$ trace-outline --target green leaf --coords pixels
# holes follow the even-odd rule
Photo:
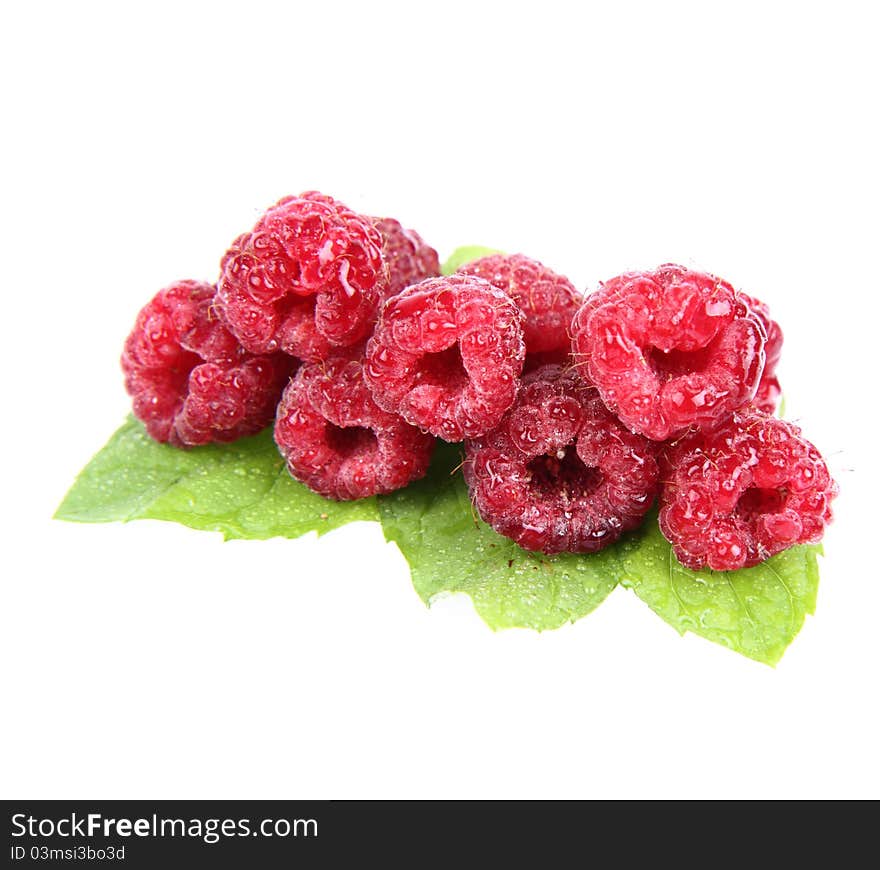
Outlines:
[[[646,604],[681,634],[690,631],[758,661],[772,665],[777,663],[804,623],[805,615],[814,613],[818,584],[817,556],[821,547],[804,545],[791,548],[754,567],[731,572],[693,571],[684,567],[675,559],[671,546],[662,536],[655,518],[651,517],[640,530],[627,538],[619,549],[621,585],[631,587]]]
[[[213,445],[185,450],[157,443],[148,436],[140,423],[130,418],[82,471],[55,514],[58,519],[81,522],[126,521],[145,518],[174,521],[196,529],[222,532],[225,538],[263,539],[276,536],[295,538],[313,530],[321,534],[355,520],[378,520],[375,498],[343,503],[326,500],[290,477],[268,429],[259,434],[228,445]]]
[[[477,259],[494,254],[503,253],[497,249],[481,246],[471,245],[473,246],[463,246],[456,249],[453,252],[441,267],[441,271],[443,275],[449,275],[465,264]]]
[[[474,514],[461,473],[453,473],[461,463],[460,447],[443,444],[438,450],[428,476],[402,490],[379,499],[381,519],[386,540],[395,542],[409,563],[415,590],[426,603],[441,593],[464,592],[471,597],[478,613],[492,628],[525,627],[539,630],[552,629],[576,620],[595,609],[615,587],[618,572],[615,547],[589,557],[566,554],[553,557],[526,552],[479,521]]]
[[[595,609],[619,583],[629,588],[681,634],[690,631],[758,661],[775,665],[816,606],[819,546],[796,546],[753,568],[732,572],[692,571],[679,565],[652,514],[640,529],[598,554],[549,556],[526,552],[476,518],[459,468],[460,446],[440,444],[427,477],[392,495],[343,503],[326,500],[290,478],[268,430],[236,443],[181,450],[150,440],[140,423],[130,418],[83,470],[56,513],[58,519],[82,522],[105,522],[147,518],[174,521],[196,529],[218,531],[228,538],[297,537],[313,530],[320,534],[357,520],[381,520],[386,539],[395,542],[409,563],[415,589],[427,604],[443,593],[464,592],[471,597],[478,613],[494,629],[513,627],[552,629],[578,619]]]

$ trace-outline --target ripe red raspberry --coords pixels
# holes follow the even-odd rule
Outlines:
[[[338,500],[349,500],[394,491],[423,476],[427,471],[435,439],[376,406],[364,382],[362,355],[350,351],[322,362],[304,364],[288,386],[278,407],[274,433],[276,442],[292,476],[323,496]]]
[[[459,268],[458,272],[481,277],[509,294],[525,313],[524,338],[528,354],[570,349],[571,341],[569,332],[572,320],[583,300],[583,296],[568,279],[554,272],[539,262],[521,254],[508,255],[496,254],[473,261]]]
[[[775,373],[781,354],[783,342],[783,334],[779,324],[770,317],[769,309],[767,305],[753,297],[741,292],[740,296],[758,318],[764,328],[767,337],[765,347],[766,362],[752,405],[759,410],[771,415],[775,413],[781,394],[781,389],[779,381]]]
[[[661,495],[660,526],[682,564],[695,570],[707,565],[714,570],[730,570],[752,566],[795,544],[817,542],[831,518],[830,503],[839,491],[817,449],[801,435],[798,426],[751,409],[734,414],[726,424],[712,433],[695,433],[668,447],[664,456],[664,483]]]
[[[400,414],[406,421],[451,442],[480,435],[493,428],[514,401],[525,353],[522,335],[522,314],[510,297],[482,279],[470,276],[454,275],[449,277],[428,279],[387,300],[382,309],[372,338],[367,345],[366,380],[377,403],[387,411]]]
[[[410,285],[417,283],[427,278],[440,275],[440,266],[437,252],[423,241],[417,232],[403,228],[399,222],[392,218],[371,218],[372,223],[381,233],[383,240],[383,256],[387,269],[387,287],[386,296],[395,295]]]
[[[138,314],[135,325],[126,342],[121,362],[125,374],[126,388],[132,397],[134,413],[154,439],[180,446],[232,441],[257,432],[272,422],[275,407],[296,360],[284,355],[255,356],[245,351],[223,325],[212,309],[215,287],[186,279],[163,289]]]
[[[482,518],[496,530],[526,549],[546,552],[596,552],[614,541],[625,531],[637,526],[653,503],[657,488],[656,444],[627,430],[605,407],[595,389],[586,385],[574,371],[550,364],[525,376],[515,405],[496,429],[484,437],[466,442],[466,460],[462,468],[473,501]]]
[[[217,298],[218,309],[231,330],[246,349],[254,353],[283,352],[308,360],[324,359],[335,347],[354,345],[368,334],[387,286],[382,251],[383,239],[369,218],[359,215],[330,197],[310,191],[297,197],[284,197],[261,217],[252,231],[239,237],[223,258]]]
[[[606,404],[629,428],[655,440],[664,440],[693,428],[712,428],[753,399],[765,363],[765,332],[758,318],[729,284],[713,276],[669,264],[650,272],[628,272],[611,280],[589,296],[572,323],[573,349],[577,366],[596,384]]]

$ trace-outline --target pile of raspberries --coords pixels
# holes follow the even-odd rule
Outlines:
[[[528,550],[595,553],[638,525],[659,498],[659,525],[685,567],[729,570],[754,565],[791,545],[820,540],[838,489],[822,457],[795,425],[772,416],[781,393],[776,371],[784,336],[765,305],[716,277],[675,265],[616,276],[585,297],[565,278],[525,255],[491,255],[464,265],[453,275],[441,278],[437,252],[395,220],[360,215],[329,196],[312,192],[279,200],[223,256],[217,285],[182,280],[160,291],[140,312],[121,359],[135,414],[154,439],[181,447],[236,440],[274,423],[274,438],[292,476],[329,499],[348,500],[394,491],[426,474],[436,439],[463,443],[463,473],[476,509],[484,521]]]

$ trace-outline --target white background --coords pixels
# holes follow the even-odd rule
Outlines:
[[[2,26],[3,377],[2,788],[5,797],[878,797],[878,652],[880,592],[876,550],[878,211],[877,51],[867,4],[603,4],[545,3],[498,4],[277,3],[17,4]],[[681,638],[624,589],[576,625],[545,634],[488,631],[463,597],[424,608],[411,588],[403,560],[374,525],[351,526],[319,540],[221,543],[219,537],[157,522],[83,527],[49,519],[75,474],[128,411],[116,359],[137,310],[158,288],[181,276],[213,280],[225,246],[279,196],[319,188],[366,212],[396,215],[447,255],[457,244],[480,243],[534,255],[586,288],[627,268],[677,261],[713,271],[770,303],[787,336],[781,371],[789,413],[827,456],[842,487],[836,523],[828,535],[818,609],[775,671],[692,636]]]

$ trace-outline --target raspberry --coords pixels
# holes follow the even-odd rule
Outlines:
[[[161,290],[138,314],[134,328],[126,341],[121,361],[129,394],[133,397],[133,411],[155,440],[181,446],[231,441],[257,432],[273,420],[275,405],[296,361],[283,355],[255,356],[245,351],[223,325],[213,311],[214,286],[186,279]]]
[[[459,269],[459,273],[481,277],[509,294],[520,307],[525,315],[524,336],[527,352],[531,354],[570,348],[571,341],[569,331],[572,319],[583,301],[582,296],[568,279],[554,272],[539,262],[520,254],[508,255],[498,254],[485,257],[466,264]]]
[[[451,442],[481,435],[493,428],[514,401],[525,352],[522,335],[522,314],[509,296],[480,278],[454,274],[449,277],[428,279],[385,301],[374,334],[367,345],[366,380],[377,403],[387,411],[400,414],[406,421]]]
[[[729,284],[713,276],[669,264],[651,272],[632,272],[616,277],[589,296],[572,322],[575,361],[596,385],[607,404],[631,430],[661,441],[692,428],[712,428],[753,399],[765,363],[765,333],[759,319]]]
[[[388,271],[388,287],[386,295],[396,295],[408,286],[430,277],[440,276],[440,266],[437,252],[425,243],[416,231],[404,229],[399,222],[391,218],[370,218],[373,224],[379,231],[384,241],[383,255]]]
[[[274,433],[276,442],[287,463],[291,475],[325,497],[340,500],[349,500],[393,491],[426,474],[435,439],[376,406],[364,382],[362,355],[349,351],[320,363],[305,363],[288,386],[278,407]]]
[[[781,389],[779,381],[775,373],[781,354],[783,339],[783,334],[779,324],[770,317],[768,305],[744,293],[740,293],[740,298],[744,300],[748,306],[761,322],[766,334],[765,352],[766,358],[765,366],[759,382],[755,397],[752,402],[754,407],[771,415],[775,413],[781,394]]]
[[[830,504],[838,489],[817,449],[801,436],[798,426],[751,409],[734,414],[727,424],[712,433],[696,433],[667,448],[664,458],[664,483],[661,495],[660,526],[682,564],[695,570],[707,565],[714,570],[731,570],[752,566],[795,544],[817,542],[831,518]]]
[[[554,553],[562,551],[592,553],[612,543],[625,531],[637,526],[655,499],[658,476],[656,444],[627,430],[604,406],[596,390],[583,382],[573,370],[550,364],[525,375],[516,404],[494,431],[479,439],[467,441],[463,471],[475,505],[482,518],[496,530],[526,549]]]
[[[311,191],[298,197],[285,197],[263,215],[252,231],[237,238],[222,260],[217,299],[218,310],[246,350],[256,353],[280,351],[308,360],[324,359],[334,347],[352,345],[363,339],[371,329],[381,297],[388,291],[382,252],[383,239],[369,218],[360,216],[332,198]]]

